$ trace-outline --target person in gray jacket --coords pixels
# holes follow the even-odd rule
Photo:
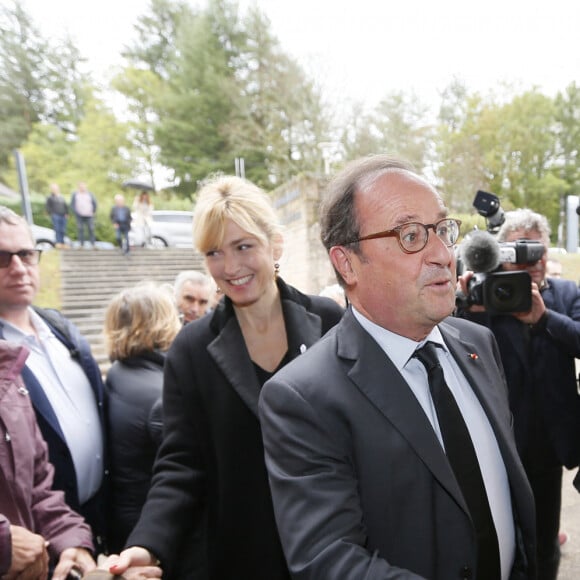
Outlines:
[[[534,501],[516,449],[501,360],[492,333],[481,326],[451,317],[455,304],[456,279],[454,246],[459,234],[460,221],[450,217],[438,191],[407,164],[382,154],[352,162],[331,182],[321,204],[321,236],[350,305],[340,323],[301,356],[284,367],[264,384],[259,398],[259,414],[276,521],[291,577],[297,580],[347,580],[428,579],[529,580],[536,577]]]

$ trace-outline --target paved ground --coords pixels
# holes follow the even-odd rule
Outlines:
[[[576,580],[580,579],[580,493],[572,486],[572,481],[577,471],[575,470],[564,472],[562,511],[561,518],[561,529],[567,532],[569,537],[568,542],[562,546],[562,556],[558,580]]]

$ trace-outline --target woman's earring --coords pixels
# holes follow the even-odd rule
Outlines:
[[[275,262],[274,266],[275,274],[274,272],[274,277],[276,280],[279,274],[280,266],[281,265],[277,262]]]

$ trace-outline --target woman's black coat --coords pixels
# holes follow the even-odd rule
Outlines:
[[[106,379],[107,403],[106,412],[109,448],[111,493],[108,512],[109,528],[109,550],[116,553],[122,549],[127,537],[137,522],[150,485],[154,460],[161,440],[162,425],[159,402],[162,395],[164,354],[156,352],[150,352],[120,361],[115,361],[109,370]]]
[[[258,399],[261,387],[247,349],[231,302],[225,297],[213,313],[184,327],[169,350],[165,370],[164,397],[164,437],[156,463],[151,492],[139,523],[126,544],[146,547],[161,560],[165,578],[208,578],[212,580],[278,580],[289,578],[276,528],[264,459],[261,432],[258,416]],[[342,316],[343,310],[330,299],[305,295],[278,279],[288,340],[288,360],[297,357],[329,330]],[[177,572],[183,565],[189,570]]]

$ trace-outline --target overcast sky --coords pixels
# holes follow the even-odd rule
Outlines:
[[[476,2],[469,0],[283,0],[239,0],[242,7],[254,2],[270,17],[273,30],[286,52],[297,58],[309,73],[316,77],[325,89],[328,97],[362,100],[372,106],[390,90],[413,90],[426,101],[436,102],[438,93],[455,77],[463,79],[471,90],[487,91],[506,81],[524,89],[536,85],[551,96],[573,81],[580,82],[580,45],[579,40],[580,2],[572,0],[491,0]],[[133,25],[138,17],[148,11],[149,0],[21,0],[45,36],[60,35],[68,31],[99,74],[119,63],[119,50],[133,38]],[[205,3],[189,0],[193,6]]]

